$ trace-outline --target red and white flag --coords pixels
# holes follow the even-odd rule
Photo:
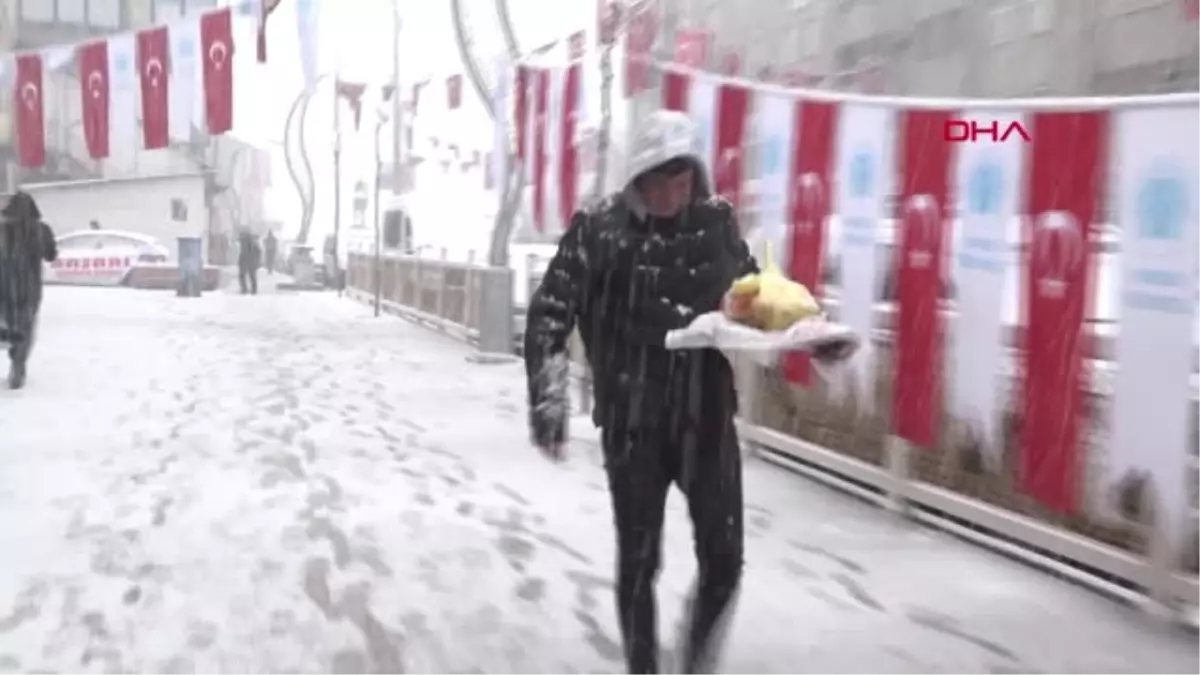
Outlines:
[[[205,98],[205,111],[207,127],[210,134],[217,135],[229,131],[233,125],[233,50],[232,20],[230,9],[225,9],[203,14],[200,21],[201,56],[203,64],[203,78]]]
[[[1025,261],[1024,296],[1027,319],[1022,352],[1024,357],[1018,473],[1021,488],[1041,503],[1059,512],[1072,512],[1079,504],[1084,391],[1084,322],[1090,302],[1089,282],[1097,209],[1108,170],[1108,116],[1106,112],[1055,112],[1033,114],[1029,123],[1032,142],[1028,156],[1024,200],[1029,244]]]
[[[625,44],[625,68],[624,77],[626,98],[640,93],[649,87],[651,68],[650,60],[657,30],[657,16],[652,2],[643,0],[628,9],[629,15],[628,27]]]
[[[954,117],[953,112],[940,110],[908,110],[901,114],[899,142],[900,162],[899,202],[897,215],[898,239],[895,262],[897,294],[892,412],[892,429],[896,435],[918,446],[931,447],[935,443],[940,414],[943,329],[939,311],[948,234],[948,202],[953,164],[953,144],[946,142],[943,136],[946,123]]]
[[[43,81],[43,65],[40,53],[18,54],[15,58],[14,98],[15,124],[14,128],[17,144],[17,158],[21,166],[29,168],[41,167],[46,161],[44,96]]]
[[[167,147],[170,137],[170,81],[169,54],[170,50],[168,30],[166,26],[142,31],[137,34],[138,67],[141,95],[143,142],[146,149],[154,149]]]
[[[81,120],[85,144],[91,157],[95,159],[103,159],[109,156],[109,83],[110,77],[109,70],[108,46],[106,41],[98,41],[79,46],[77,53],[77,65],[79,76],[81,100]]]
[[[742,170],[742,148],[748,119],[750,91],[737,85],[716,85],[707,78],[674,73],[664,81],[663,102],[665,108],[686,112],[696,125],[697,137],[697,153],[708,169],[712,190],[728,199],[736,210],[741,204]]]
[[[565,231],[576,208],[579,174],[577,147],[577,123],[580,113],[579,109],[582,84],[582,64],[576,63],[563,70],[561,108],[558,112],[559,116],[558,143],[558,202],[561,227]]]
[[[689,68],[702,69],[707,65],[710,40],[710,33],[703,30],[681,30],[677,31],[674,56],[674,62]]]
[[[796,102],[788,165],[789,206],[791,243],[788,267],[790,277],[808,288],[815,297],[820,297],[825,250],[826,222],[833,206],[831,189],[835,175],[835,145],[839,108],[838,104],[812,101]],[[789,354],[783,363],[785,378],[807,387],[811,383],[811,370],[808,355],[803,353]]]
[[[532,155],[533,177],[533,219],[535,228],[539,233],[546,232],[546,187],[548,156],[547,138],[549,117],[550,73],[549,69],[541,69],[537,73],[534,91],[534,109],[532,138],[533,150]]]

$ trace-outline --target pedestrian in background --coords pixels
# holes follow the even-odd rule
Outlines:
[[[268,275],[272,275],[275,266],[278,247],[278,243],[273,230],[269,230],[264,240],[265,267]]]
[[[9,201],[0,213],[0,341],[7,342],[10,361],[8,383],[11,389],[19,389],[24,386],[27,374],[27,363],[33,346],[42,296],[43,263],[57,260],[57,243],[52,229],[41,220],[41,212],[32,196],[20,190]]]
[[[240,239],[238,259],[240,294],[257,294],[258,287],[257,280],[257,271],[262,261],[262,252],[257,239],[249,230],[242,232]]]

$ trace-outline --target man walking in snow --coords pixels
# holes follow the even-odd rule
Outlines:
[[[257,239],[249,230],[242,232],[239,242],[238,266],[239,270],[239,283],[241,294],[257,294],[258,287],[257,276],[257,271],[261,264],[261,249]]]
[[[576,213],[528,307],[525,348],[533,442],[551,459],[562,459],[570,407],[567,384],[567,338],[578,326],[594,378],[594,421],[600,428],[617,538],[617,606],[629,673],[653,673],[659,669],[654,582],[659,569],[665,501],[672,482],[685,493],[694,529],[699,572],[681,653],[683,672],[702,672],[712,668],[739,583],[743,562],[743,505],[740,450],[733,422],[737,405],[732,368],[723,355],[714,349],[670,351],[664,347],[665,334],[718,307],[733,280],[758,268],[740,236],[731,204],[713,195],[703,162],[693,152],[694,125],[681,113],[659,111],[640,129],[630,179],[623,190],[588,212]]]
[[[41,213],[33,197],[26,192],[20,191],[13,195],[0,213],[0,341],[7,342],[10,361],[8,383],[10,388],[19,389],[24,386],[27,374],[27,363],[33,346],[43,291],[43,262],[53,262],[57,257],[56,237],[50,227],[41,220]]]

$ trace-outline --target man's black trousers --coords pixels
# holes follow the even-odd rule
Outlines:
[[[617,535],[617,606],[629,673],[652,673],[658,671],[658,644],[656,630],[655,583],[661,560],[661,544],[666,497],[672,482],[678,485],[686,497],[694,532],[699,575],[691,599],[686,634],[681,637],[682,673],[706,671],[718,654],[727,619],[735,599],[743,563],[743,503],[740,450],[732,418],[724,416],[691,429],[649,428],[604,429],[603,444]]]
[[[249,293],[253,294],[257,294],[258,287],[257,280],[257,268],[242,267],[239,271],[239,281],[241,293],[245,294]]]

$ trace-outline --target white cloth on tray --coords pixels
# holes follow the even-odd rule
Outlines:
[[[728,318],[723,312],[716,311],[701,315],[686,327],[668,332],[664,345],[669,349],[717,348],[724,352],[747,356],[759,363],[773,366],[783,353],[791,351],[811,352],[818,348],[830,345],[840,345],[835,357],[825,362],[843,362],[855,354],[861,345],[861,339],[850,327],[827,320],[823,315],[798,322],[786,331],[769,332],[742,325]]]

